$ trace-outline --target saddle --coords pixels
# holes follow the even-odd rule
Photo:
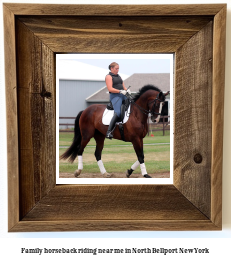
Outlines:
[[[105,125],[109,125],[114,114],[114,110],[112,104],[110,103],[112,102],[108,103],[106,108],[103,114],[102,119],[102,123]],[[129,117],[130,111],[130,103],[129,101],[124,103],[124,100],[121,106],[121,116],[118,121],[118,122],[122,122],[120,123],[125,124],[127,121]]]
[[[127,100],[123,100],[121,107],[121,115],[119,121],[123,122],[125,114],[125,111],[126,113],[129,107],[130,103],[129,99],[125,99]],[[114,112],[113,104],[112,106],[111,100],[107,105],[107,110],[113,110]]]
[[[130,105],[131,103],[129,99],[127,99],[123,101],[121,107],[121,115],[116,125],[118,125],[122,140],[126,141],[125,140],[124,135],[123,124],[125,124],[129,118],[130,112]],[[103,124],[105,125],[109,125],[114,114],[114,110],[113,106],[111,102],[109,102],[103,114],[102,121]]]

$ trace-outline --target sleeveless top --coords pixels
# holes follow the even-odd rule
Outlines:
[[[110,72],[109,71],[109,75],[113,76],[112,77],[112,83],[113,81],[112,86],[112,87],[119,90],[123,90],[123,84],[122,86],[123,81],[121,77],[120,78],[119,74],[116,75]]]

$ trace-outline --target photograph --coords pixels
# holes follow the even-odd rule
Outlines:
[[[173,176],[172,166],[173,160],[173,124],[173,100],[174,54],[56,54],[56,82],[57,86],[56,97],[57,102],[56,113],[56,123],[57,155],[56,184],[62,184],[105,184],[172,184]],[[153,178],[148,180],[145,178]]]

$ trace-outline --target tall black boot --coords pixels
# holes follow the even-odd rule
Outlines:
[[[110,124],[109,125],[108,130],[106,134],[106,138],[112,139],[113,138],[113,134],[112,133],[114,129],[116,123],[118,119],[118,117],[116,113],[115,113],[111,120]]]

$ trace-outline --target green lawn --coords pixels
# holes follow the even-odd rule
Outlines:
[[[169,131],[166,131],[166,135],[164,136],[163,136],[161,131],[157,132],[154,132],[154,137],[148,136],[145,137],[143,141],[144,141],[144,144],[151,143],[169,143],[170,141],[170,136]],[[62,146],[70,146],[72,142],[74,133],[70,132],[60,132],[59,135],[59,145]],[[130,142],[126,142],[119,140],[114,139],[110,140],[109,139],[105,139],[105,141],[104,146],[121,145],[127,145],[131,144]],[[94,138],[92,138],[88,144],[89,145],[94,145],[96,144]]]
[[[154,137],[148,136],[144,138],[144,152],[146,169],[148,170],[148,173],[156,173],[170,171],[170,145],[162,143],[170,143],[170,137],[168,131],[165,136],[162,136],[162,132],[155,132]],[[109,173],[112,172],[124,173],[137,159],[135,152],[131,143],[113,139],[111,140],[105,139],[105,143],[104,148],[102,154],[102,160],[104,163],[105,168]],[[95,140],[92,138],[88,145],[85,149],[83,155],[84,173],[99,173],[99,169],[96,160],[94,156],[95,146]],[[73,173],[76,168],[78,164],[77,158],[73,164],[67,161],[60,161],[59,167],[60,173]],[[73,137],[73,133],[65,133],[61,132],[59,138],[60,142],[60,146],[70,146],[72,142]],[[65,148],[60,148],[59,151],[60,155],[67,149]],[[140,173],[140,168],[139,168],[133,173]],[[157,145],[149,145],[151,144],[155,144],[160,143]],[[120,146],[125,145],[127,146]]]

